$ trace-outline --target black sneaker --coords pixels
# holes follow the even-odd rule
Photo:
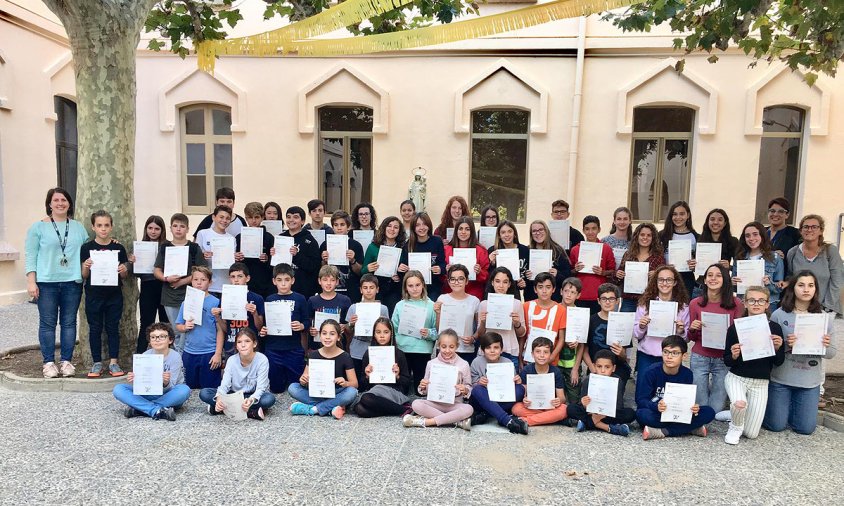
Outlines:
[[[511,433],[518,434],[528,435],[529,430],[528,425],[526,421],[520,418],[513,416],[507,424],[506,427]]]
[[[474,426],[485,424],[488,421],[489,417],[488,413],[484,411],[475,411],[471,417],[471,425]]]
[[[123,409],[123,413],[124,417],[129,418],[137,417],[139,416],[143,416],[144,414],[134,408],[129,406],[125,406]]]
[[[216,412],[215,406],[209,404],[208,406],[207,404],[207,410],[209,414],[213,416],[222,414],[221,412],[217,411]]]
[[[158,410],[153,417],[156,420],[161,420],[176,421],[176,417],[174,409],[171,407],[165,407]]]
[[[263,410],[260,406],[256,405],[251,405],[247,412],[247,417],[251,419],[261,420],[265,420],[265,415]]]

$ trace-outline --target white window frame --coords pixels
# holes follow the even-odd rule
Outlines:
[[[183,107],[179,110],[180,132],[180,151],[183,212],[187,214],[207,214],[214,208],[216,189],[215,179],[214,144],[225,144],[232,145],[232,135],[213,135],[213,110],[219,110],[227,112],[231,115],[231,108],[225,105],[204,103]],[[187,166],[187,144],[204,144],[205,156],[205,178],[206,206],[189,205],[188,196],[188,190],[189,180]],[[186,114],[196,110],[204,110],[204,134],[186,134]],[[232,182],[234,179],[234,160],[232,160]]]

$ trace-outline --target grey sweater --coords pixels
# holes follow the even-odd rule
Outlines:
[[[816,275],[818,283],[817,289],[822,304],[827,310],[834,311],[837,315],[842,315],[841,298],[841,289],[844,282],[844,267],[842,267],[842,260],[837,249],[832,245],[826,245],[812,261],[808,260],[803,253],[802,244],[791,248],[787,253],[787,271],[792,275],[801,270],[808,270]]]
[[[184,383],[183,362],[180,354],[171,348],[163,359],[163,371],[171,373],[169,384],[164,387],[164,392],[166,392],[175,386]],[[144,352],[144,354],[154,354],[157,352],[153,349],[149,349]]]
[[[800,355],[793,355],[790,349],[786,348],[785,360],[782,365],[774,367],[771,373],[771,380],[784,385],[802,388],[813,388],[822,384],[824,380],[824,372],[821,365],[824,358],[829,359],[833,358],[837,351],[837,344],[833,329],[833,321],[830,317],[827,330],[831,340],[824,356]],[[772,315],[770,320],[779,324],[785,337],[794,333],[795,312],[786,312],[782,309],[778,309]]]
[[[235,354],[227,360],[221,384],[217,390],[218,394],[223,395],[241,390],[245,393],[251,393],[250,397],[257,401],[260,399],[261,395],[269,390],[269,384],[268,373],[269,367],[268,358],[258,351],[248,367],[244,367],[241,362],[239,355]]]

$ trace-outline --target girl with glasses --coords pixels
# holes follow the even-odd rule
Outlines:
[[[571,275],[571,266],[563,248],[552,239],[549,228],[545,222],[541,220],[535,220],[530,225],[530,241],[529,245],[531,250],[551,250],[552,266],[548,272],[554,279],[554,287],[562,286],[562,282]],[[524,289],[524,300],[527,302],[538,298],[535,288],[535,281],[530,278],[535,278],[535,274],[526,269],[525,273],[526,281],[526,285]],[[554,302],[562,302],[562,296],[560,292],[555,290],[551,297]]]
[[[785,258],[787,252],[793,247],[799,244],[801,240],[800,231],[796,228],[788,224],[791,210],[791,205],[788,199],[782,197],[778,197],[771,200],[768,204],[767,214],[769,225],[767,229],[767,234],[772,245],[772,249],[778,251],[781,257]]]
[[[664,337],[651,335],[648,327],[651,320],[649,314],[650,301],[656,300],[677,302],[678,310],[675,325],[676,334],[684,338],[689,327],[689,321],[688,294],[678,272],[673,266],[665,265],[656,269],[649,279],[646,289],[640,298],[634,320],[633,335],[638,342],[636,361],[637,378],[642,375],[652,364],[662,363],[662,341]]]
[[[436,314],[437,328],[440,328],[443,306],[458,307],[460,312],[465,318],[465,325],[461,328],[453,328],[459,337],[457,354],[470,365],[477,353],[476,341],[477,337],[477,315],[480,303],[479,298],[466,292],[466,288],[470,271],[462,264],[452,264],[447,268],[446,278],[451,292],[440,295],[433,306]]]

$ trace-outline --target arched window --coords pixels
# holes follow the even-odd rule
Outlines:
[[[229,108],[217,105],[203,104],[182,108],[180,112],[181,136],[181,152],[183,208],[186,213],[203,214],[209,212],[213,207],[215,201],[214,197],[216,190],[222,187],[233,187],[232,137],[231,132],[231,113]]]
[[[75,200],[76,196],[78,142],[77,127],[77,107],[74,102],[64,97],[54,96],[54,108],[57,118],[55,126],[55,136],[57,171],[57,185],[67,190]]]
[[[325,106],[318,109],[319,119],[320,144],[319,193],[320,197],[326,204],[326,213],[340,209],[352,210],[359,202],[372,202],[372,143],[373,109],[362,106]]]
[[[800,165],[805,113],[802,109],[789,106],[774,106],[763,109],[763,133],[761,138],[756,198],[755,218],[762,223],[767,223],[767,204],[772,198],[784,196],[793,204],[790,219],[793,223],[796,217],[797,201],[800,174]]]
[[[629,206],[632,212],[634,221],[659,221],[665,217],[671,204],[679,200],[688,201],[689,191],[691,142],[695,113],[693,109],[685,107],[636,107],[634,111],[631,173]]]

